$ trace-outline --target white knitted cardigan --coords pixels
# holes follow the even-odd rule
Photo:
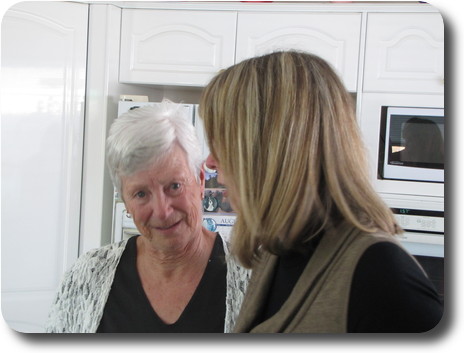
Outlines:
[[[99,325],[103,312],[113,281],[117,266],[127,243],[127,239],[118,243],[114,243],[88,252],[79,258],[70,270],[66,272],[51,308],[47,322],[44,330],[49,333],[95,333]],[[240,266],[229,252],[229,243],[221,236],[224,246],[227,268],[226,311],[224,333],[232,332],[248,283],[251,271]]]

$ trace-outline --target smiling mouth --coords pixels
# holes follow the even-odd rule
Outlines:
[[[169,230],[175,228],[179,223],[180,225],[180,221],[176,222],[172,224],[167,226],[155,227],[156,230],[164,231]]]

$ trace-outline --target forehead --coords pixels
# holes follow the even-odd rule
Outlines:
[[[185,179],[193,177],[193,174],[189,166],[185,152],[177,145],[173,147],[172,151],[162,158],[154,163],[150,164],[145,168],[122,178],[122,182],[127,186],[148,180],[156,181],[160,183],[170,182],[174,179],[180,180],[181,179]]]

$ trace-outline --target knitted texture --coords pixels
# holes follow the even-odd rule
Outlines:
[[[248,284],[251,274],[251,270],[245,268],[239,265],[235,258],[229,253],[229,244],[223,237],[225,256],[226,256],[227,270],[226,281],[227,279],[226,302],[225,329],[224,332],[228,333],[232,332],[235,325],[236,319],[240,310],[241,305],[243,301]]]

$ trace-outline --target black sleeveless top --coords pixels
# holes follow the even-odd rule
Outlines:
[[[226,285],[226,265],[223,245],[221,237],[217,234],[208,264],[195,292],[177,322],[170,324],[166,324],[161,320],[153,309],[143,289],[136,267],[136,236],[129,239],[116,270],[114,279],[97,332],[102,333],[192,333],[224,333]]]

